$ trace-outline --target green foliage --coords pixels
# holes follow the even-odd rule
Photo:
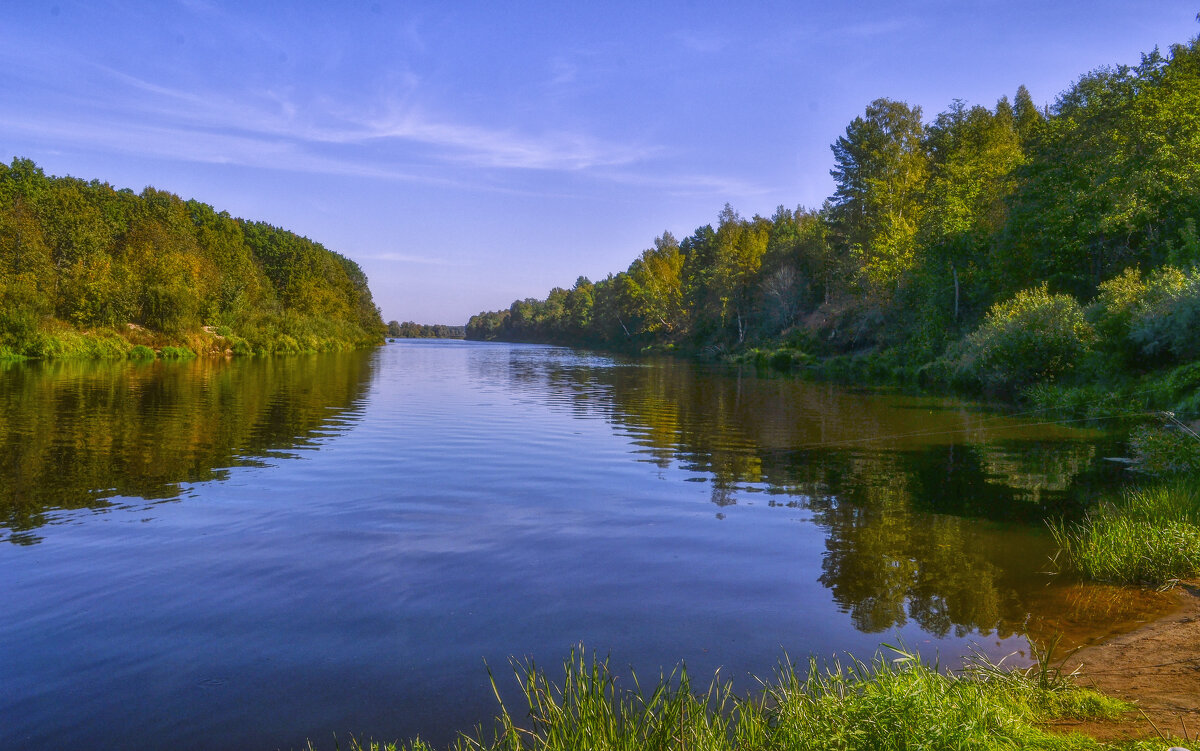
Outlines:
[[[309,240],[270,226],[232,218],[206,205],[147,187],[140,195],[99,182],[47,176],[29,160],[16,159],[8,166],[0,165],[0,347],[7,353],[33,357],[120,357],[133,344],[119,345],[95,336],[96,329],[114,329],[137,344],[149,345],[126,331],[148,329],[176,342],[185,341],[204,324],[219,324],[218,336],[242,335],[266,315],[309,320],[315,328],[332,321],[340,342],[356,346],[380,341],[384,329],[359,266]],[[78,340],[62,331],[62,323],[74,327],[82,338]]]
[[[991,391],[1010,393],[1036,382],[1053,380],[1071,371],[1093,342],[1095,334],[1077,301],[1068,295],[1052,294],[1044,286],[1021,292],[1010,300],[993,306],[978,329],[967,338],[959,365],[962,375]]]
[[[465,338],[466,334],[465,327],[437,324],[418,324],[410,321],[402,323],[393,320],[387,323],[387,336],[395,338],[425,338],[458,339]]]
[[[1158,270],[1148,278],[1143,298],[1133,309],[1129,327],[1129,339],[1146,357],[1170,359],[1179,362],[1200,358],[1200,303],[1200,267],[1194,267],[1185,273],[1169,266]]]
[[[1193,476],[1174,482],[1127,490],[1117,500],[1101,504],[1078,523],[1060,523],[1051,527],[1060,549],[1059,562],[1091,579],[1120,583],[1162,585],[1200,574],[1200,487]]]
[[[856,118],[833,146],[835,166],[831,172],[837,184],[833,202],[833,218],[845,234],[850,252],[860,259],[870,293],[888,296],[901,278],[913,265],[916,251],[915,238],[924,207],[921,197],[929,172],[929,156],[923,144],[925,133],[921,120],[921,108],[888,99],[877,99],[868,106],[864,116]]]
[[[565,661],[559,682],[531,662],[513,664],[525,707],[511,708],[501,700],[494,733],[460,737],[453,747],[459,751],[590,751],[603,749],[637,751],[749,751],[826,749],[887,751],[891,749],[1100,749],[1108,747],[1085,736],[1050,733],[1039,724],[1056,718],[1115,718],[1127,705],[1064,681],[1052,688],[1040,685],[1034,672],[1004,670],[980,658],[958,674],[944,674],[907,651],[895,649],[868,664],[855,660],[823,666],[811,660],[804,670],[786,661],[757,697],[741,698],[718,675],[705,685],[696,685],[683,666],[643,689],[636,676],[618,680],[606,660],[578,649]],[[351,744],[354,749],[429,749],[418,739],[407,745]]]
[[[1018,188],[1012,207],[1012,217],[1003,240],[1006,273],[1030,283],[1037,279],[1047,279],[1084,297],[1100,281],[1131,265],[1155,266],[1170,259],[1169,243],[1181,237],[1187,220],[1197,213],[1197,167],[1200,163],[1200,132],[1193,113],[1200,111],[1200,49],[1196,41],[1172,47],[1166,58],[1154,50],[1136,67],[1101,68],[1086,75],[1060,96],[1046,122],[1029,141],[1029,160],[1018,172]]]
[[[133,346],[114,331],[105,329],[83,332],[64,327],[36,331],[25,344],[21,352],[25,357],[41,359],[75,358],[92,359],[124,359]]]
[[[235,336],[228,337],[229,347],[233,355],[240,356],[245,356],[254,354],[254,350],[247,340],[243,338]]]
[[[129,351],[127,357],[132,360],[153,360],[156,356],[154,350],[147,346],[138,344]]]
[[[161,359],[167,360],[190,359],[196,357],[196,353],[192,350],[186,347],[169,346],[165,346],[157,353]]]
[[[1104,394],[1127,393],[1122,385],[1200,360],[1200,119],[1200,39],[1147,55],[1138,67],[1100,68],[1080,78],[1049,108],[1039,109],[1024,86],[991,108],[955,103],[925,124],[918,108],[891,99],[874,100],[833,145],[836,191],[820,210],[778,208],[772,216],[744,218],[726,204],[714,225],[704,225],[678,242],[666,232],[625,269],[594,283],[581,277],[572,289],[554,288],[545,299],[515,300],[507,310],[480,313],[467,325],[467,338],[547,342],[633,351],[725,353],[750,362],[789,344],[786,337],[803,330],[808,342],[798,350],[832,359],[806,371],[832,378],[967,385],[1010,396],[1040,385],[1067,388],[1094,381]],[[1200,411],[1200,392],[1177,389],[1174,402]],[[1037,392],[1051,401],[1068,391]]]
[[[1167,476],[1185,474],[1200,476],[1200,439],[1191,430],[1169,423],[1164,426],[1139,426],[1130,435],[1130,448],[1138,470],[1154,476]]]

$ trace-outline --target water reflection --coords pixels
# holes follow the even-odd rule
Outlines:
[[[106,508],[122,499],[176,500],[186,484],[225,478],[227,468],[252,463],[311,444],[316,439],[342,430],[355,417],[371,376],[371,352],[343,355],[239,360],[205,359],[182,363],[160,362],[142,364],[78,362],[10,363],[0,365],[0,540],[26,544],[39,541],[36,529],[54,518],[58,510]]]
[[[380,738],[424,737],[439,745],[494,714],[494,695],[482,668],[517,654],[552,663],[579,640],[646,674],[683,660],[700,675],[717,669],[750,691],[781,655],[869,654],[897,637],[950,665],[976,644],[996,657],[1046,635],[1062,630],[1074,644],[1161,612],[1163,601],[1047,575],[1050,546],[1042,518],[1072,511],[1112,479],[1103,435],[1022,421],[958,402],[849,392],[828,386],[731,374],[676,361],[623,361],[543,347],[406,341],[369,353],[140,366],[75,364],[9,367],[0,380],[0,529],[17,541],[46,538],[37,546],[0,545],[0,601],[8,606],[0,628],[0,746],[19,748],[294,748],[335,733]],[[145,500],[182,498],[185,502],[144,513]],[[108,505],[107,514],[62,511]]]
[[[711,482],[711,499],[721,520],[739,503],[807,509],[828,535],[820,579],[860,632],[881,633],[913,623],[935,636],[1030,634],[1035,640],[1065,630],[1070,642],[1084,642],[1123,629],[1170,606],[1167,598],[1088,587],[1052,572],[1052,547],[1044,524],[1047,518],[1076,515],[1101,492],[1119,482],[1120,466],[1098,459],[1112,439],[1099,432],[988,412],[977,405],[953,400],[850,391],[832,386],[701,367],[674,360],[597,363],[565,358],[562,350],[511,359],[507,385],[541,395],[582,415],[600,413],[639,447],[643,460],[664,468],[675,466],[696,474],[688,479]],[[1106,595],[1080,596],[1101,589]]]

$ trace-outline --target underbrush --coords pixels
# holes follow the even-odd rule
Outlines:
[[[1050,733],[1044,723],[1061,719],[1115,719],[1129,707],[1119,701],[1079,687],[1053,670],[1008,670],[978,658],[954,675],[942,672],[907,651],[892,648],[892,654],[867,664],[855,660],[823,667],[810,660],[806,671],[786,662],[752,699],[739,696],[718,676],[698,687],[682,667],[644,688],[633,674],[618,678],[607,661],[581,650],[572,652],[557,683],[531,662],[514,663],[524,706],[511,709],[495,690],[500,706],[492,734],[461,735],[452,747],[458,751],[552,751],[645,750],[734,751],[828,749],[854,750],[923,749],[1161,749],[1161,742],[1129,742],[1113,747],[1083,735]],[[358,751],[431,751],[430,745],[417,739],[407,744],[351,743]]]
[[[1142,416],[1150,412],[1166,410],[1176,413],[1186,420],[1200,418],[1200,361],[1174,367],[1137,376],[1112,377],[1122,375],[1111,363],[1106,364],[1110,377],[1103,383],[1099,377],[1092,377],[1082,383],[1060,384],[1038,383],[1024,390],[1021,401],[1032,407],[1048,411],[1057,411],[1065,416],[1099,418],[1133,416]],[[1104,370],[1105,366],[1095,366],[1095,370]]]
[[[322,319],[285,312],[255,315],[235,322],[169,334],[129,323],[123,327],[80,330],[58,321],[47,319],[23,332],[20,338],[0,338],[0,360],[55,359],[122,359],[147,360],[156,356],[163,359],[188,359],[198,355],[229,356],[311,353],[343,350],[379,344],[380,338],[352,323]]]

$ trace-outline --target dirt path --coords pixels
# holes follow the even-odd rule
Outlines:
[[[1106,738],[1136,737],[1156,733],[1150,722],[1161,732],[1179,738],[1190,738],[1194,749],[1200,742],[1200,581],[1178,586],[1179,610],[1133,631],[1081,650],[1067,664],[1068,669],[1081,668],[1080,683],[1135,703],[1141,711],[1130,714],[1132,722],[1106,727],[1084,723],[1072,729]]]

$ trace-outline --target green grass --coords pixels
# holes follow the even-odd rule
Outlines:
[[[898,648],[868,664],[857,661],[822,667],[811,661],[806,673],[787,663],[749,699],[738,695],[718,676],[698,687],[683,667],[643,688],[633,675],[617,678],[607,661],[580,650],[572,652],[557,683],[531,662],[513,664],[522,694],[522,707],[510,708],[495,690],[500,709],[492,730],[461,736],[452,747],[458,751],[802,751],[806,749],[872,750],[961,749],[1162,749],[1162,741],[1106,745],[1084,735],[1049,732],[1043,724],[1054,719],[1117,718],[1129,706],[1076,685],[1051,670],[1006,670],[983,660],[971,661],[963,671],[949,675]],[[350,741],[354,751],[431,751],[428,744],[416,739],[406,744]]]
[[[1178,580],[1200,575],[1200,480],[1190,477],[1126,490],[1115,501],[1102,503],[1078,523],[1059,523],[1052,526],[1052,532],[1060,548],[1059,561],[1090,579],[1120,583],[1166,586]]]

